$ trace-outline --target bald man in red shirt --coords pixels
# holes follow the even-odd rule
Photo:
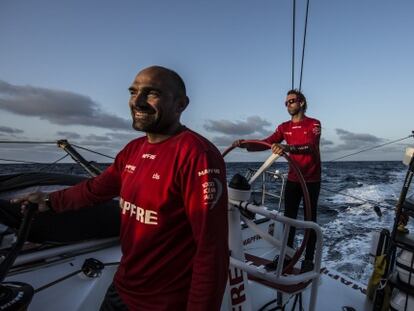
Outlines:
[[[129,104],[133,128],[147,134],[128,143],[117,156],[113,164],[100,175],[68,189],[47,194],[38,192],[14,201],[25,205],[29,202],[38,203],[40,211],[51,209],[57,212],[82,208],[119,196],[120,200],[121,231],[120,236],[122,256],[118,270],[101,306],[101,311],[129,310],[156,311],[186,310],[191,311],[207,311],[220,309],[227,279],[229,259],[228,241],[226,172],[223,158],[215,146],[206,139],[180,123],[180,116],[189,103],[184,83],[180,76],[172,70],[158,66],[152,66],[140,71],[129,88],[130,96]]]

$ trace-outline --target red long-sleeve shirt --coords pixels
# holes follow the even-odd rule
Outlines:
[[[304,116],[302,120],[298,122],[287,121],[279,125],[274,133],[262,141],[267,142],[271,144],[275,143],[279,143],[283,141],[294,148],[289,154],[290,158],[297,164],[306,182],[317,182],[321,180],[321,164],[319,148],[321,129],[321,125],[319,120]],[[298,178],[292,168],[289,167],[288,180],[298,182]]]
[[[219,152],[209,141],[187,129],[182,132],[160,143],[152,144],[144,137],[132,141],[118,154],[114,163],[100,175],[69,189],[52,193],[50,197],[53,209],[59,211],[81,208],[120,195],[121,230],[120,237],[123,256],[114,280],[116,288],[124,302],[132,310],[219,310],[227,279],[228,260],[227,195],[225,165]]]

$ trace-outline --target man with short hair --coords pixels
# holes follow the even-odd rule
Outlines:
[[[172,70],[158,66],[152,66],[139,72],[129,89],[130,95],[129,105],[134,129],[145,132],[146,136],[131,141],[117,156],[113,164],[100,175],[70,188],[47,195],[39,192],[17,200],[24,206],[29,202],[38,203],[41,211],[49,209],[59,212],[83,208],[120,196],[121,229],[120,238],[123,255],[118,270],[101,306],[101,310],[219,310],[226,285],[229,256],[228,246],[226,174],[223,158],[213,144],[203,137],[180,124],[180,116],[189,103],[184,83],[180,76]]]
[[[288,112],[291,116],[291,120],[283,123],[279,125],[274,133],[262,141],[272,144],[271,148],[273,153],[281,155],[285,152],[288,153],[291,159],[299,168],[305,180],[309,192],[311,207],[311,217],[312,221],[316,222],[317,216],[317,204],[320,190],[321,174],[321,165],[319,148],[321,131],[321,124],[319,120],[312,118],[306,116],[307,102],[305,96],[299,90],[293,89],[288,91],[285,103]],[[284,194],[285,216],[292,218],[296,218],[298,213],[298,209],[303,196],[302,190],[298,177],[290,166]],[[313,262],[316,239],[315,233],[311,231],[308,243],[306,248],[305,259],[302,263],[302,271],[308,271],[313,269]],[[258,146],[250,146],[241,140],[236,140],[232,145],[248,149],[248,151],[256,151],[265,150],[267,147]],[[288,245],[292,247],[294,242],[295,228],[292,227],[289,234]],[[280,144],[283,140],[287,144]]]

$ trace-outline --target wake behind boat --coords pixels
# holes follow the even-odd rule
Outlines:
[[[236,182],[229,188],[230,198],[229,206],[231,262],[228,285],[222,305],[222,310],[276,310],[283,307],[287,310],[354,310],[372,310],[372,305],[365,295],[366,287],[346,277],[340,273],[324,268],[321,263],[322,247],[322,230],[313,222],[287,219],[274,209],[280,207],[280,202],[272,200],[275,207],[266,207],[265,197],[259,203],[252,199],[252,191],[240,189]],[[3,305],[15,311],[16,307],[13,303],[29,304],[29,310],[97,310],[105,292],[116,270],[121,254],[116,234],[106,232],[107,236],[100,236],[95,232],[87,232],[86,236],[80,235],[68,242],[67,235],[59,238],[58,229],[48,237],[36,238],[36,228],[44,228],[43,214],[35,215],[32,227],[22,250],[8,271],[2,288],[6,290],[9,301],[3,301]],[[72,184],[82,178],[65,176],[60,179],[54,174],[2,175],[0,190],[3,206],[8,199],[25,191],[30,192],[39,187],[53,187],[41,189],[48,191]],[[288,226],[284,228],[280,224],[291,225],[315,230],[318,237],[315,266],[312,271],[301,273],[297,263],[288,270],[280,264],[286,255],[300,260],[300,246],[296,249],[291,249],[286,246]],[[16,236],[21,237],[23,232],[17,233],[16,228],[23,223],[20,218],[20,222],[4,229],[2,242],[3,266],[15,243]],[[266,172],[274,159],[270,160],[248,178],[249,184]],[[75,218],[87,224],[94,224],[94,220],[78,213]],[[90,174],[95,170],[82,157],[76,160],[88,168]],[[109,202],[105,209],[118,211],[117,202]],[[63,232],[80,227],[74,222],[67,225]],[[48,219],[45,223],[53,227],[53,219]],[[19,285],[25,290],[25,294],[19,294]],[[106,219],[116,220],[112,213]],[[278,255],[282,260],[274,261]]]

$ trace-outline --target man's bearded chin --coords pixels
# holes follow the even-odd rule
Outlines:
[[[160,126],[160,119],[156,119],[149,122],[135,121],[133,119],[132,126],[136,131],[138,131],[152,133],[162,133],[164,129]]]

